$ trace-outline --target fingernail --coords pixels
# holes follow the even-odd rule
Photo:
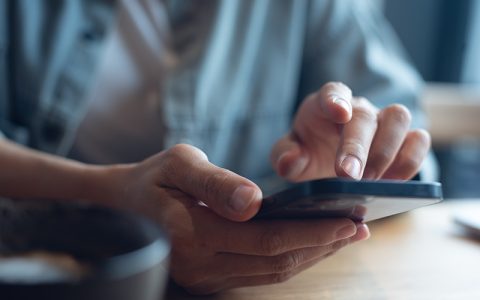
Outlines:
[[[356,234],[357,228],[354,224],[350,224],[344,227],[343,227],[336,232],[336,238],[339,239],[344,239],[352,236]]]
[[[347,101],[342,98],[336,97],[333,102],[338,105],[345,109],[345,110],[349,112],[350,110],[350,105]]]
[[[351,155],[350,155],[345,158],[341,164],[342,169],[351,177],[356,179],[360,179],[361,168],[361,164],[359,159]]]
[[[237,187],[230,198],[228,203],[231,209],[235,211],[236,212],[244,212],[250,205],[254,200],[255,197],[257,193],[256,189],[253,188],[249,186],[244,185],[240,185],[242,186]]]

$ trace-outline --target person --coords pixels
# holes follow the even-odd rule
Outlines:
[[[284,180],[295,182],[327,177],[409,179],[418,172],[431,144],[417,102],[421,79],[405,58],[392,31],[375,6],[367,1],[174,1],[140,0],[53,1],[3,0],[0,5],[0,57],[0,129],[4,137],[0,142],[0,195],[4,197],[66,200],[77,199],[141,213],[164,225],[171,237],[172,246],[170,273],[173,280],[193,293],[205,294],[236,287],[281,282],[306,269],[351,243],[369,238],[368,226],[347,219],[250,221],[261,205],[262,191]]]

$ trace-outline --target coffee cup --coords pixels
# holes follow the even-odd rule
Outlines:
[[[168,274],[168,259],[170,248],[167,235],[157,224],[143,217],[129,213],[85,204],[60,203],[41,201],[15,201],[3,199],[0,202],[0,293],[2,299],[113,299],[158,300],[162,298]]]

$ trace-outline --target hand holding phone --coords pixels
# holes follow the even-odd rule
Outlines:
[[[414,209],[420,207],[437,203],[442,200],[442,191],[441,184],[437,182],[382,180],[375,181],[367,180],[354,180],[338,178],[330,178],[299,183],[288,189],[270,196],[263,199],[262,207],[255,218],[314,218],[337,217],[346,217],[359,222],[367,222]]]

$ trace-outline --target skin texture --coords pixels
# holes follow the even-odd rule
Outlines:
[[[381,110],[372,105],[367,99],[359,97],[353,97],[350,89],[342,83],[332,82],[325,85],[317,92],[307,97],[301,106],[295,118],[292,130],[277,142],[272,152],[271,159],[273,165],[279,174],[293,181],[302,181],[311,179],[340,176],[358,179],[410,179],[417,173],[430,147],[430,135],[423,129],[410,130],[411,114],[405,106],[398,104],[394,104]]]
[[[121,209],[138,212],[164,225],[170,235],[173,247],[170,270],[172,279],[194,294],[207,294],[230,288],[283,282],[348,245],[369,238],[368,226],[357,224],[348,219],[268,221],[250,220],[261,206],[262,192],[255,183],[230,171],[213,165],[202,151],[190,145],[176,145],[141,162],[132,164],[99,166],[88,165],[34,151],[4,140],[0,142],[0,195],[19,198],[83,199]],[[290,132],[277,142],[271,153],[272,164],[278,174],[292,181],[297,181],[336,176],[377,179],[382,178],[409,179],[417,172],[430,147],[430,137],[424,130],[409,130],[411,115],[403,105],[393,105],[381,110],[373,106],[367,99],[354,97],[349,88],[340,83],[328,83],[317,92],[307,97],[299,109]]]
[[[210,164],[202,152],[190,145],[178,145],[139,164],[126,169],[120,182],[126,183],[125,189],[115,198],[122,200],[118,207],[126,207],[142,213],[162,223],[169,231],[173,246],[171,266],[171,275],[178,284],[195,294],[207,294],[234,287],[274,283],[286,280],[309,266],[352,242],[367,238],[369,234],[366,225],[355,224],[349,219],[302,221],[258,221],[242,222],[253,216],[259,208],[261,201],[261,191],[255,184],[238,175]],[[243,194],[244,201],[251,204],[243,211],[235,211],[229,203],[237,187],[242,185],[250,188],[251,192]]]

